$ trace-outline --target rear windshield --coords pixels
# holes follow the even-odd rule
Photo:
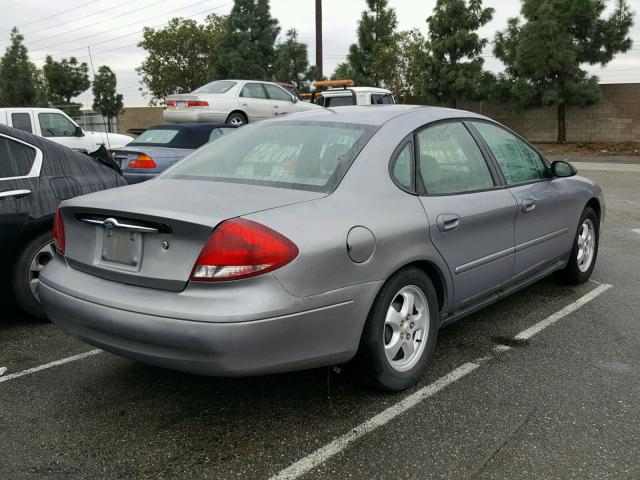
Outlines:
[[[355,103],[353,96],[349,95],[350,96],[327,96],[325,99],[325,107],[329,107],[348,106],[354,105]]]
[[[171,142],[180,131],[176,129],[160,129],[156,130],[150,129],[144,132],[137,137],[133,142],[130,142],[130,145],[143,144],[167,144]]]
[[[336,187],[357,155],[378,127],[366,125],[322,122],[287,122],[271,121],[237,129],[233,135],[225,136],[193,153],[174,167],[162,173],[161,178],[193,179],[279,187],[284,188],[329,192]]]
[[[233,81],[222,80],[209,83],[193,91],[192,93],[217,94],[224,93],[231,89],[237,83]]]

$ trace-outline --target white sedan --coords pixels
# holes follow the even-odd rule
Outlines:
[[[320,108],[322,107],[308,103],[300,102],[298,98],[275,83],[259,81],[237,80],[218,80],[205,85],[188,94],[169,95],[166,100],[166,109],[163,115],[165,120],[172,123],[190,123],[199,122],[226,123],[238,126],[275,117],[279,115]]]

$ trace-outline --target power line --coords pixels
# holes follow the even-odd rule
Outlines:
[[[201,1],[151,17],[122,26],[115,29],[111,29],[77,38],[72,40],[57,44],[58,45],[64,45],[70,43],[76,43],[82,40],[109,33],[131,26],[146,22],[153,19],[163,17],[184,9],[190,8],[200,4],[209,2],[211,0],[201,0]],[[98,42],[90,44],[92,47],[98,45],[111,42],[115,40],[141,33],[137,29],[136,31],[114,37]],[[183,18],[189,18],[203,14],[232,4],[230,2],[223,5],[201,11],[185,17]],[[67,53],[79,50],[83,50],[87,46],[83,46],[51,54],[51,56],[58,56]],[[157,25],[151,28],[156,28],[168,24],[168,21]],[[36,59],[35,61],[45,60],[46,56]],[[47,47],[40,47],[38,50],[43,49]]]
[[[55,14],[53,14],[18,26],[21,28],[25,26],[31,25],[45,20],[59,16],[63,14],[79,8],[87,6],[94,3],[96,3],[100,0],[92,0],[85,3],[71,8]],[[11,29],[1,31],[0,33],[5,33],[11,31]]]
[[[36,41],[30,43],[38,43],[44,40],[48,40],[74,32],[80,30],[103,23],[105,19],[74,29],[58,33]],[[155,5],[165,2],[169,0],[159,0],[151,4],[143,6],[130,11],[124,12],[120,14],[110,18],[107,20],[112,20],[126,15],[131,14],[144,9],[149,8]]]
[[[66,22],[54,24],[50,26],[39,29],[26,32],[22,32],[24,36],[30,35],[34,33],[40,33],[44,31],[49,30],[53,28],[71,24],[81,20],[86,20],[86,19],[114,9],[118,8],[123,5],[130,2],[129,0],[125,0],[125,1],[115,6],[110,7],[91,14],[80,17]]]

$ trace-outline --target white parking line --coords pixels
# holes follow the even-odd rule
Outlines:
[[[640,234],[640,229],[632,229],[632,232],[639,234]]]
[[[4,382],[27,375],[56,366],[61,365],[83,359],[88,357],[102,352],[102,350],[96,349],[76,355],[58,360],[42,365],[18,372],[8,375],[4,376],[0,376],[0,383]]]
[[[527,340],[546,328],[554,324],[567,315],[578,309],[582,306],[591,301],[605,291],[612,287],[612,285],[606,284],[602,284],[597,287],[585,295],[574,302],[568,305],[561,310],[548,317],[540,322],[517,334],[514,338],[516,340]]]
[[[270,480],[294,480],[327,461],[329,459],[347,448],[359,438],[386,424],[395,418],[446,387],[477,369],[482,363],[493,357],[489,356],[477,359],[472,362],[464,364],[434,382],[422,388],[339,437],[289,466],[270,478]],[[591,301],[612,286],[608,284],[601,284],[582,297],[538,323],[516,335],[515,340],[527,340],[546,328],[554,324],[564,317]],[[494,355],[509,351],[512,347],[505,345],[497,345],[493,350]]]
[[[5,372],[6,374],[7,368],[7,367],[0,367],[0,376],[4,375]]]
[[[288,480],[297,478],[316,467],[346,448],[357,439],[386,424],[394,418],[410,409],[424,400],[478,368],[481,364],[472,362],[464,364],[439,379],[433,383],[420,389],[392,406],[357,426],[350,431],[293,464],[272,477],[271,480]]]

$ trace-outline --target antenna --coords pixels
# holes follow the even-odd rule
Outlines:
[[[109,129],[103,114],[100,111],[100,114],[102,118],[105,131],[105,135],[106,141],[108,148],[109,151],[111,151],[111,148],[109,136]],[[94,81],[95,83],[95,72],[90,46],[87,46],[90,62],[93,78],[93,80],[92,85]]]

